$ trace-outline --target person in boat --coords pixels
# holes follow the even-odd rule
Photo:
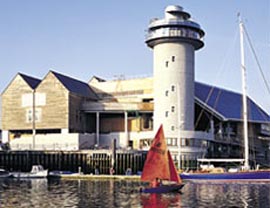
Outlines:
[[[155,178],[151,183],[151,187],[154,188],[155,188],[161,185],[161,180],[159,178]]]

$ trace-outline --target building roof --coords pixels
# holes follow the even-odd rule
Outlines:
[[[200,102],[207,108],[224,119],[233,120],[242,120],[242,94],[223,89],[216,87],[196,82],[195,85],[195,95],[196,99]],[[248,107],[248,120],[252,122],[270,122],[270,116],[251,99],[249,98],[247,99]]]
[[[29,86],[33,89],[34,89],[38,86],[41,81],[42,80],[26,75],[21,73],[17,73],[26,81],[24,82],[27,82]]]
[[[88,97],[94,100],[97,100],[98,98],[94,91],[91,88],[87,83],[83,82],[78,80],[61,74],[54,71],[51,71],[55,76],[66,88],[68,90],[73,93],[78,94],[82,96]]]
[[[102,78],[95,76],[94,76],[90,79],[89,83],[93,81],[94,80],[96,80],[98,82],[106,82],[106,80]]]

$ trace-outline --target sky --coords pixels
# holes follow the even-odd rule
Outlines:
[[[195,63],[195,80],[201,82],[241,93],[240,47],[239,42],[239,30],[237,13],[240,13],[263,71],[270,85],[270,0],[205,0],[201,1],[195,0],[180,0],[176,1],[166,0],[129,1],[119,0],[76,0],[0,0],[0,92],[4,90],[15,76],[19,72],[42,79],[50,69],[86,82],[90,80],[92,76],[98,76],[105,79],[116,79],[120,77],[133,78],[151,76],[153,68],[152,51],[145,44],[145,36],[149,20],[156,17],[163,18],[166,5],[181,5],[185,11],[189,12],[194,20],[199,23],[206,33],[204,38],[205,46],[196,52]],[[245,40],[246,55],[247,81],[248,95],[265,110],[270,114],[270,95],[267,91],[252,53]]]

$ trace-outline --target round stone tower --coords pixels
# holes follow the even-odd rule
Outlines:
[[[190,14],[184,11],[182,7],[178,6],[168,6],[165,10],[165,19],[155,19],[151,20],[148,29],[146,40],[146,44],[153,49],[153,56],[154,62],[153,66],[154,74],[154,130],[155,132],[162,123],[166,137],[177,137],[177,134],[181,131],[194,131],[194,51],[202,48],[204,44],[202,39],[204,35],[204,33],[199,24],[190,19]]]

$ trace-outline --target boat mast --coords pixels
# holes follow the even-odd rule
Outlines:
[[[244,158],[245,162],[244,163],[244,167],[245,169],[249,169],[249,153],[248,134],[248,129],[247,110],[247,96],[246,77],[245,56],[244,55],[244,27],[239,13],[238,17],[239,19],[240,38],[240,43],[241,61],[241,67],[242,79],[242,83],[243,109],[243,123],[244,129],[243,127],[244,139],[244,151],[245,149]]]
[[[36,144],[35,146],[36,140],[35,142],[36,138],[35,140],[36,134],[36,114],[35,110],[36,112],[35,105],[36,105],[35,100],[36,102],[35,93],[35,89],[33,89],[32,96],[33,94],[32,107],[32,150],[36,150],[35,149]]]

